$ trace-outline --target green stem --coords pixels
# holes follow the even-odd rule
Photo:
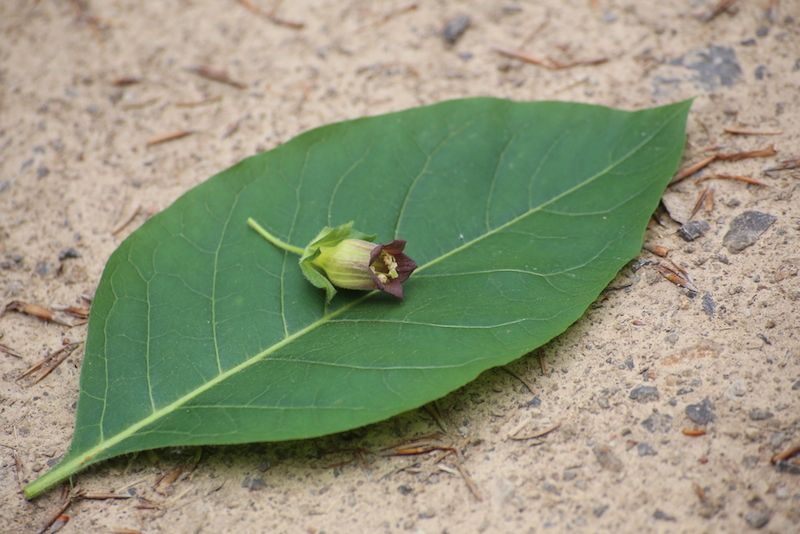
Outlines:
[[[287,243],[281,240],[269,232],[260,225],[252,218],[248,218],[247,223],[252,228],[262,237],[277,247],[289,252],[299,255],[304,254],[304,249]]]

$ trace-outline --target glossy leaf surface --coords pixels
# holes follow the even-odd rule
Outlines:
[[[487,368],[504,364],[547,342],[575,322],[625,263],[638,254],[646,224],[681,157],[689,101],[632,113],[588,105],[552,102],[519,103],[484,98],[455,101],[322,127],[306,133],[273,150],[247,159],[196,187],[133,233],[109,259],[93,303],[82,373],[76,426],[71,449],[55,469],[25,489],[31,498],[86,466],[116,455],[156,447],[283,440],[319,436],[367,424],[419,406],[464,385]],[[351,221],[383,243],[397,237],[408,240],[407,252],[421,266],[406,284],[404,302],[380,294],[340,291],[331,303],[303,277],[295,257],[268,244],[246,225],[251,216],[284,241],[303,247],[323,227]]]

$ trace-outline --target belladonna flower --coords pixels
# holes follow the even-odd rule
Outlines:
[[[403,253],[406,244],[405,240],[395,240],[387,244],[377,244],[361,239],[345,239],[333,246],[321,246],[318,254],[310,263],[312,267],[318,269],[335,286],[348,289],[363,290],[378,289],[401,299],[403,298],[403,284],[417,267],[414,261]]]
[[[278,247],[300,255],[299,265],[304,275],[311,284],[326,291],[326,301],[330,301],[336,293],[336,287],[357,290],[379,290],[403,299],[403,284],[417,267],[416,263],[403,252],[406,244],[405,240],[395,240],[387,244],[378,244],[371,242],[375,237],[352,229],[352,222],[333,228],[325,227],[304,249],[285,243],[268,232],[250,218],[247,223],[263,237]]]

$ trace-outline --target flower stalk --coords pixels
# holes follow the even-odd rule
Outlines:
[[[377,244],[373,242],[376,237],[353,229],[352,221],[334,228],[326,227],[304,248],[287,243],[266,230],[250,217],[247,222],[259,235],[278,248],[300,256],[299,261],[300,268],[305,277],[310,283],[326,292],[326,301],[330,301],[336,293],[336,288],[359,290],[379,290],[401,299],[404,295],[402,285],[416,268],[416,263],[403,252],[407,241],[395,240],[386,244]]]

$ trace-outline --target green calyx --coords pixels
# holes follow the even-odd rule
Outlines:
[[[327,303],[336,295],[336,287],[365,290],[375,288],[372,274],[369,269],[371,251],[376,246],[371,242],[377,237],[353,229],[353,221],[334,227],[324,227],[304,249],[282,241],[258,224],[253,218],[247,220],[249,226],[265,239],[280,249],[299,255],[299,266],[306,279],[314,286],[324,290]]]
[[[377,237],[353,229],[353,220],[337,227],[325,227],[319,233],[305,248],[299,262],[302,273],[311,284],[325,291],[327,303],[336,295],[336,286],[344,288],[365,290],[375,288],[368,268],[371,250],[375,247],[371,242]]]

